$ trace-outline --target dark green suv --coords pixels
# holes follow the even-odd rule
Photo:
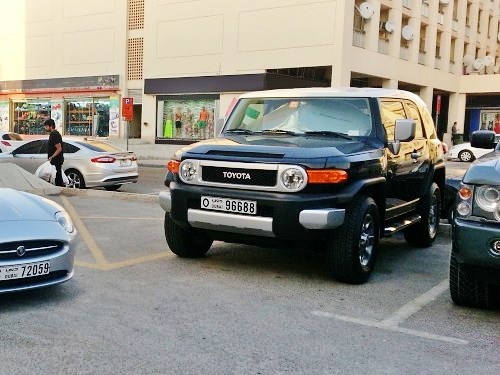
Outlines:
[[[478,307],[491,307],[498,304],[500,288],[500,143],[493,152],[485,155],[472,164],[463,177],[461,185],[457,195],[457,201],[453,223],[452,240],[452,251],[450,261],[450,291],[453,302],[459,305]],[[471,141],[472,147],[489,148],[494,148],[495,133],[491,131],[478,131],[473,133]]]

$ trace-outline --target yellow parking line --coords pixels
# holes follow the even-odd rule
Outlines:
[[[62,202],[72,219],[78,231],[85,242],[89,250],[96,261],[97,265],[104,265],[108,264],[103,252],[97,245],[89,232],[74,208],[69,201],[65,196],[61,196]]]
[[[160,259],[170,256],[172,256],[172,253],[164,251],[152,254],[144,256],[131,259],[125,259],[127,260],[107,264],[102,266],[102,270],[112,270],[142,263]]]

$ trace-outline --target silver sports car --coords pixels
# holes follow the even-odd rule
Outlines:
[[[72,278],[75,254],[73,242],[77,232],[68,213],[58,204],[46,198],[8,188],[0,188],[0,293],[19,291],[54,285],[67,281]]]
[[[77,188],[96,187],[103,187],[107,190],[116,190],[126,183],[136,183],[138,179],[138,170],[137,159],[134,153],[123,150],[105,142],[88,139],[71,139],[64,136],[63,141],[64,162],[63,169],[69,180],[69,187]],[[48,137],[30,141],[8,153],[0,154],[0,163],[13,163],[32,173],[36,172],[37,168],[47,160],[47,151]]]

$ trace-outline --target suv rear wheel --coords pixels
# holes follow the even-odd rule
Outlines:
[[[380,229],[378,207],[372,198],[365,196],[360,196],[355,199],[354,203],[347,209],[343,225],[336,230],[332,235],[327,245],[327,257],[331,272],[334,278],[340,281],[355,284],[360,284],[365,282],[369,277],[373,269],[377,255]]]
[[[438,185],[433,183],[428,192],[422,199],[417,210],[421,217],[421,221],[411,226],[404,230],[404,236],[407,243],[412,246],[421,247],[429,247],[435,239],[438,231],[440,218],[441,202],[441,197]]]

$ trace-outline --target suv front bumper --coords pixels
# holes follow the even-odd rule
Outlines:
[[[336,207],[336,199],[330,195],[289,194],[265,192],[251,192],[183,185],[180,189],[176,188],[176,184],[172,182],[170,191],[162,191],[159,196],[159,204],[166,212],[170,212],[171,218],[180,225],[188,224],[192,227],[218,231],[287,239],[297,239],[304,240],[304,235],[310,230],[328,230],[336,228],[344,223],[345,209]],[[262,211],[256,215],[249,215],[201,209],[199,203],[202,195],[208,195],[235,199],[254,200]]]
[[[468,267],[477,268],[483,270],[488,270],[491,272],[484,272],[483,276],[487,278],[494,276],[496,283],[500,283],[500,256],[496,255],[493,249],[495,242],[500,241],[500,225],[478,222],[464,220],[456,217],[453,224],[452,239],[452,250],[456,256],[458,261]]]

